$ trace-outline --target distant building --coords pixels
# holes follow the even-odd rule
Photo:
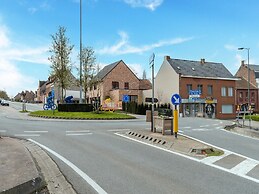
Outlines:
[[[178,93],[182,98],[182,103],[180,107],[180,113],[185,117],[193,117],[200,116],[200,117],[226,119],[235,118],[236,114],[235,97],[235,86],[237,78],[232,75],[222,63],[206,62],[204,58],[200,61],[196,61],[176,59],[172,59],[168,56],[166,56],[159,70],[155,79],[155,97],[157,97],[160,103],[171,103],[171,95]]]
[[[25,90],[27,91],[22,91],[22,92],[17,94],[14,98],[15,101],[22,102],[29,102],[33,103],[35,99],[35,93],[33,91],[29,91]]]

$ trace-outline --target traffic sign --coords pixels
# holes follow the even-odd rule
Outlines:
[[[130,99],[129,95],[123,95],[123,102],[127,103],[131,100]]]
[[[179,94],[175,94],[171,97],[171,101],[173,105],[177,105],[181,104],[181,98]]]

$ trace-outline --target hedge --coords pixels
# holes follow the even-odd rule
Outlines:
[[[93,105],[91,104],[77,104],[71,103],[73,104],[58,104],[58,111],[61,112],[89,112],[93,111]]]

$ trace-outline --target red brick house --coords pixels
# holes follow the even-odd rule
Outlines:
[[[128,95],[130,101],[141,103],[143,102],[143,96],[142,91],[144,90],[151,89],[151,84],[148,80],[144,79],[144,80],[138,78],[130,69],[124,62],[125,61],[121,60],[104,67],[94,78],[97,82],[88,92],[88,98],[91,100],[98,99],[102,105],[105,99],[110,98],[116,105],[121,104],[124,95]]]
[[[259,83],[259,65],[249,65],[249,71],[247,64],[245,64],[243,60],[235,76],[240,78],[236,85],[236,105],[240,106],[242,110],[248,110],[248,71],[250,75],[250,82],[249,86],[250,100],[251,107],[253,112],[259,112],[259,103],[258,105],[259,99],[258,89]]]
[[[200,61],[196,61],[176,59],[172,59],[168,56],[166,56],[162,65],[156,77],[155,86],[155,90],[160,90],[160,93],[167,94],[167,102],[163,100],[163,103],[168,103],[172,94],[179,93],[182,99],[182,103],[180,107],[180,112],[185,117],[195,117],[197,116],[209,118],[227,119],[236,118],[235,95],[235,83],[237,79],[230,73],[222,63],[206,62],[204,58]],[[166,91],[171,90],[170,93]]]

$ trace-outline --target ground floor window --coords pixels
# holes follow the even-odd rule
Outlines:
[[[185,103],[187,104],[183,104],[183,116],[186,117],[202,117],[211,118],[215,118],[216,108],[216,104],[198,103]]]
[[[233,112],[233,105],[222,105],[222,114],[232,114]]]

